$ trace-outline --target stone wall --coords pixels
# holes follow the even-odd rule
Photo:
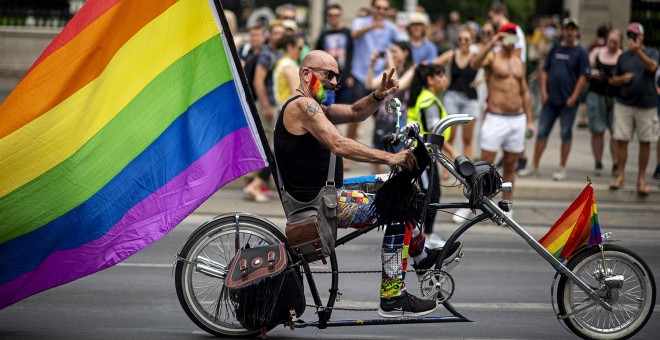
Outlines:
[[[580,25],[581,43],[586,46],[595,39],[597,27],[605,21],[610,21],[613,28],[622,30],[624,32],[630,17],[631,0],[565,0],[564,4],[565,8],[569,11],[571,16],[576,18]]]
[[[5,26],[0,26],[0,76],[19,77],[24,74],[59,32],[59,29],[46,29],[28,28]]]

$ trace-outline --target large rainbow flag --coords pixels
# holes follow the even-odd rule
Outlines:
[[[596,203],[592,186],[590,182],[576,199],[555,223],[548,232],[538,242],[563,263],[573,255],[574,251],[587,244],[587,241],[590,245],[602,243],[601,231],[598,219]]]
[[[36,293],[72,281],[116,264],[152,243],[168,232],[224,184],[248,172],[267,166],[271,155],[262,147],[263,133],[244,89],[244,78],[239,70],[234,46],[218,1],[210,0],[90,0],[45,50],[0,108],[0,309]]]

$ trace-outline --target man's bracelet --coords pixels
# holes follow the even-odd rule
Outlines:
[[[386,96],[382,98],[378,98],[376,95],[376,91],[374,90],[372,93],[372,97],[377,101],[379,102],[385,99]]]

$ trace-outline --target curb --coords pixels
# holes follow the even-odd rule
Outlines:
[[[528,181],[518,180],[515,185],[514,192],[514,199],[525,200],[543,200],[571,202],[580,194],[586,185],[586,182],[563,182],[531,183]],[[623,203],[660,203],[660,191],[654,189],[646,196],[640,196],[632,186],[622,188],[618,190],[610,190],[609,185],[593,183],[596,200],[598,202]],[[443,195],[454,196],[463,196],[462,188],[454,187],[443,187]]]
[[[514,199],[519,200],[546,200],[553,201],[572,202],[582,191],[586,185],[586,181],[568,181],[560,182],[545,180],[539,180],[526,178],[522,179],[516,179],[514,190]],[[637,192],[633,185],[624,185],[620,190],[610,190],[608,184],[592,183],[597,202],[624,203],[656,204],[660,203],[660,190],[650,182],[652,189],[648,196],[640,196]],[[463,188],[455,186],[453,179],[442,183],[442,197],[463,198]],[[245,183],[245,179],[238,179],[229,183],[224,187],[237,190],[241,189]],[[351,173],[351,177],[363,175],[358,173]]]

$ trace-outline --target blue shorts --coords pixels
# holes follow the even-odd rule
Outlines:
[[[589,92],[586,99],[586,103],[589,129],[592,133],[603,133],[606,129],[611,131],[612,127],[614,106],[614,98],[593,92]]]
[[[563,142],[572,142],[572,130],[579,104],[569,108],[564,105],[557,105],[546,102],[543,106],[541,112],[538,129],[537,139],[546,141],[551,131],[555,121],[559,118],[560,122],[560,137]]]

